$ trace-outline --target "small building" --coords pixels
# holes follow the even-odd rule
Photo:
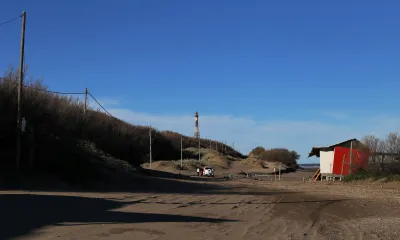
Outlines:
[[[368,162],[370,154],[368,148],[362,143],[356,139],[349,139],[349,140],[328,146],[318,147],[313,147],[308,157],[315,156],[320,158],[320,172],[322,177],[341,177],[345,176],[349,174],[351,168],[353,173],[358,170],[364,168],[368,165]],[[351,163],[352,167],[349,167]]]

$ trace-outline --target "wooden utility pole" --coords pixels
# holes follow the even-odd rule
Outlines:
[[[18,103],[17,112],[17,134],[16,155],[16,167],[18,171],[20,167],[21,153],[21,137],[22,109],[22,95],[23,81],[24,59],[24,53],[25,35],[26,13],[24,10],[22,13],[22,28],[21,37],[20,54],[19,75],[18,88],[18,92],[17,105]]]
[[[183,169],[183,147],[182,134],[181,137],[181,169]]]
[[[150,171],[152,168],[152,144],[151,129],[152,131],[151,127],[151,125],[149,129],[150,144],[150,151],[149,155],[150,165]]]
[[[199,150],[199,162],[201,160],[200,149],[201,148],[200,143],[200,136],[198,136],[199,144],[198,148]]]
[[[87,108],[87,100],[88,90],[89,89],[85,88],[84,99],[84,114],[86,114]]]
[[[281,163],[279,163],[279,178],[277,179],[281,180]]]
[[[349,172],[351,176],[352,173],[353,156],[352,152],[353,148],[353,141],[351,141],[350,146],[350,160],[349,158],[350,163],[349,168],[350,166]]]
[[[345,153],[343,156],[342,162],[341,175],[340,179],[341,178],[343,177],[344,165],[345,164],[347,163],[345,161],[346,155]]]

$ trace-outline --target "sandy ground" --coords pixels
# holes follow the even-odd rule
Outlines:
[[[230,174],[237,175],[241,173],[247,173],[268,174],[272,174],[274,170],[275,163],[267,163],[266,161],[265,165],[269,167],[267,168],[263,168],[258,164],[259,165],[251,164],[243,164],[242,162],[238,161],[231,161],[228,168],[221,168],[221,167],[210,164],[208,165],[214,167],[215,172],[216,176],[227,176]],[[180,173],[189,176],[195,176],[196,174],[196,169],[188,170],[181,170],[173,168],[169,166],[158,166],[157,168],[153,168],[153,169],[177,174]],[[144,167],[148,169],[148,165],[144,165]],[[296,177],[298,177],[297,174]]]
[[[105,192],[101,193],[75,192],[44,192],[6,191],[0,192],[0,201],[1,223],[0,239],[143,239],[147,240],[158,239],[291,239],[400,239],[400,192],[399,184],[345,184],[338,182],[300,182],[301,174],[307,176],[311,173],[298,173],[298,178],[287,178],[279,182],[239,179],[230,181],[215,179],[204,181],[182,181],[167,179],[147,179],[143,188],[124,192]]]

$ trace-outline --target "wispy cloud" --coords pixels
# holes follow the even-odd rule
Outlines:
[[[344,120],[348,118],[350,116],[347,113],[339,111],[322,111],[321,114],[327,117],[328,117],[339,120]]]
[[[378,135],[384,135],[391,131],[396,131],[400,118],[378,117],[361,119],[356,123],[349,123],[349,125],[330,124],[315,120],[301,121],[258,121],[248,118],[229,116],[223,116],[200,115],[199,123],[201,136],[218,140],[232,145],[233,142],[243,153],[247,153],[253,148],[260,145],[268,148],[279,147],[283,147],[296,150],[302,155],[302,161],[306,158],[308,153],[312,146],[321,145],[327,145],[352,138],[359,138],[373,132]],[[160,130],[170,130],[179,132],[188,135],[194,135],[194,120],[193,116],[183,115],[156,115],[152,114],[135,112],[127,109],[110,109],[110,112],[117,117],[132,123],[142,125],[151,125]]]
[[[106,97],[104,97],[96,99],[101,105],[107,109],[108,108],[110,108],[118,106],[120,102],[118,99]],[[88,98],[88,106],[93,109],[98,110],[102,110],[98,103],[91,98]]]
[[[327,145],[352,138],[360,138],[365,135],[373,133],[379,137],[381,137],[392,131],[398,131],[400,124],[400,116],[378,116],[372,117],[368,116],[360,117],[353,121],[340,121],[339,123],[325,122],[313,119],[307,120],[300,120],[282,121],[278,119],[271,121],[257,121],[248,117],[240,117],[225,115],[203,115],[200,113],[199,123],[201,136],[224,142],[230,145],[234,144],[242,152],[246,154],[252,149],[257,146],[263,146],[267,148],[284,147],[298,151],[302,156],[301,161],[307,160],[307,155],[312,146]],[[114,116],[137,125],[150,125],[160,130],[172,130],[190,136],[194,134],[194,116],[186,115],[159,115],[133,111],[128,109],[119,108],[115,105],[106,109]],[[349,119],[354,119],[349,115],[345,115]],[[318,161],[318,159],[311,159],[311,161]]]
[[[111,98],[104,97],[106,98],[101,98],[97,100],[103,105],[106,106],[112,106],[117,105],[121,102],[117,99]]]

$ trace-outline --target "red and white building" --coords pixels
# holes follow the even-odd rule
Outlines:
[[[346,141],[329,146],[319,147],[313,147],[308,157],[316,156],[320,158],[320,167],[321,177],[342,177],[350,174],[350,169],[354,173],[359,170],[364,168],[368,166],[370,153],[366,146],[356,139],[351,139]]]

